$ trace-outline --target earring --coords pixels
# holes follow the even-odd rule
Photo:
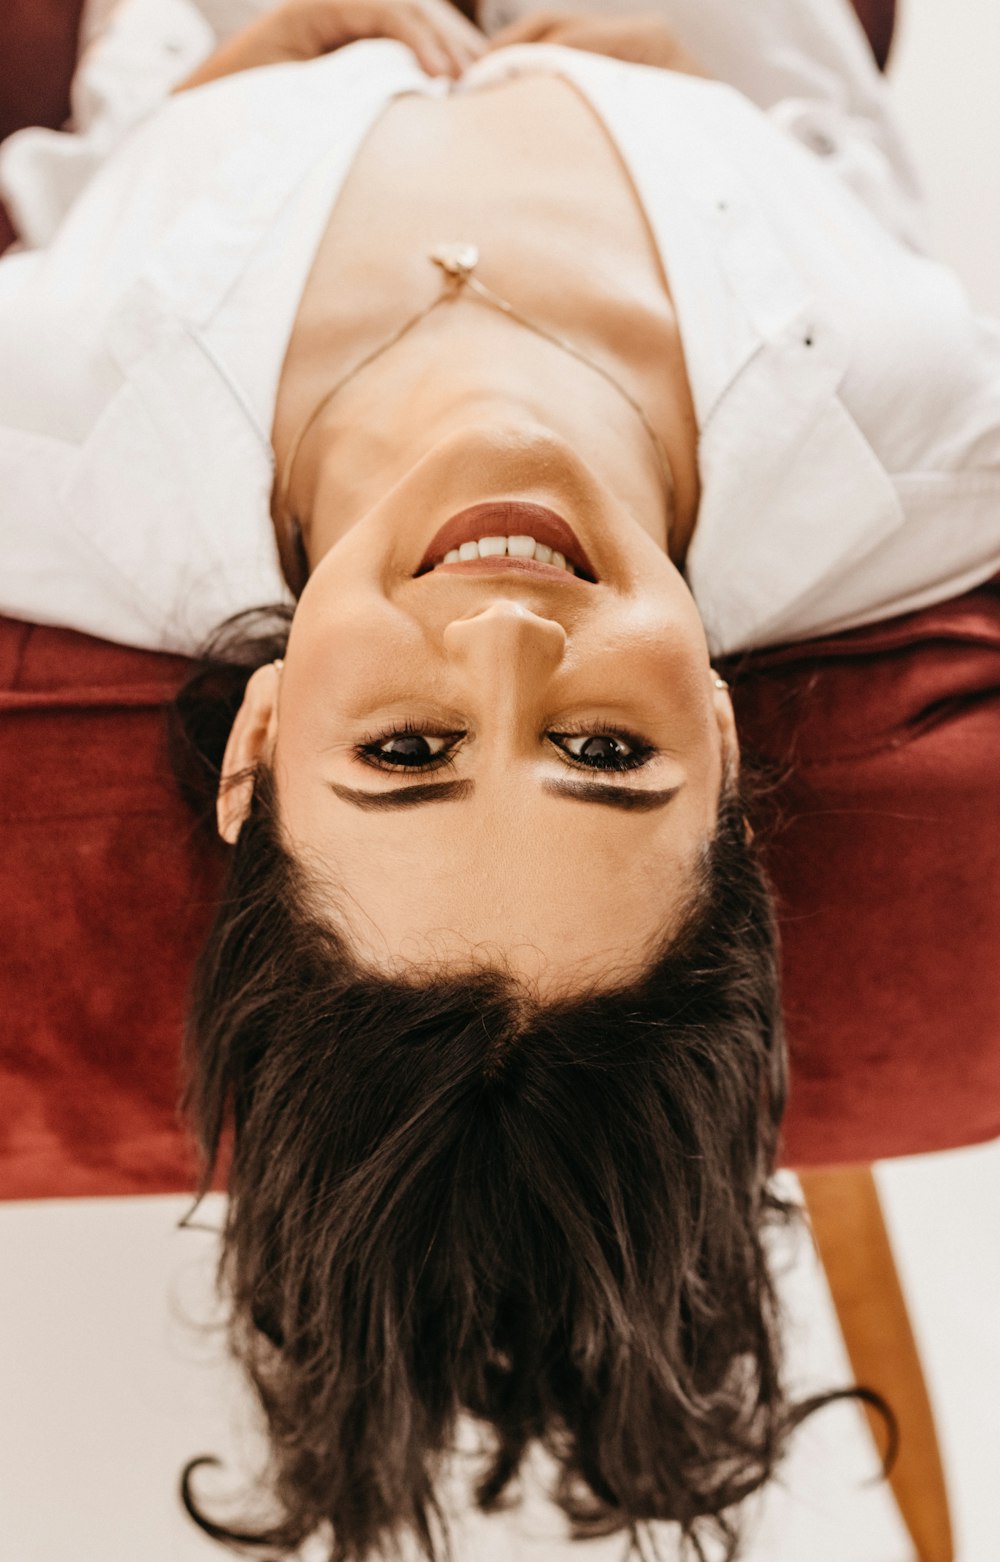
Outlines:
[[[716,676],[714,682],[715,687],[721,689],[728,689],[729,685],[726,681],[720,677]]]
[[[277,658],[272,663],[273,667],[280,673],[284,665],[283,658]]]

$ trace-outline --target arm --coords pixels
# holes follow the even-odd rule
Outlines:
[[[178,93],[239,72],[268,65],[311,60],[356,40],[378,37],[394,38],[409,45],[427,73],[457,76],[486,50],[486,41],[480,30],[446,0],[284,0],[227,41],[174,89]]]
[[[682,45],[674,31],[659,14],[649,11],[618,15],[594,15],[564,8],[532,10],[504,27],[492,37],[489,47],[493,50],[517,44],[540,42],[572,47],[647,66],[708,78],[709,73]]]

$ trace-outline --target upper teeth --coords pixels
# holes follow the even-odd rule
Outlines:
[[[446,564],[502,555],[536,560],[553,564],[572,573],[576,573],[573,565],[568,563],[564,555],[527,535],[508,536],[489,536],[466,542],[448,551],[439,562]]]

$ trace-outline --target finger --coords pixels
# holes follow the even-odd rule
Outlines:
[[[487,36],[478,25],[447,0],[435,0],[435,10],[442,14],[446,24],[455,36],[463,45],[478,56],[485,52],[488,42]]]
[[[558,25],[564,14],[551,11],[534,11],[506,25],[490,37],[489,46],[491,50],[516,44],[544,41],[552,30]]]
[[[481,59],[489,46],[487,37],[477,26],[444,0],[443,5],[434,5],[431,24],[439,42],[451,56],[459,70],[463,70],[477,59]]]
[[[444,71],[456,76],[487,51],[487,40],[484,34],[446,0],[417,0],[410,12],[414,35],[413,48],[424,67],[437,75]]]
[[[408,18],[404,26],[400,26],[398,36],[411,47],[419,63],[428,74],[458,76],[474,58],[466,46],[447,36],[441,29],[437,28],[422,15]]]

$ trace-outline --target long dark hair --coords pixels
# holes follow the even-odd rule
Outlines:
[[[203,1530],[231,1544],[292,1551],[316,1531],[327,1537],[329,1562],[369,1562],[409,1535],[428,1559],[452,1556],[437,1484],[463,1412],[486,1430],[488,1460],[473,1497],[484,1513],[504,1506],[529,1444],[541,1442],[560,1471],[553,1495],[579,1539],[627,1530],[638,1547],[640,1522],[672,1521],[698,1557],[712,1536],[736,1555],[735,1506],[773,1474],[791,1430],[820,1400],[790,1405],[781,1382],[778,1308],[765,1254],[766,1229],[792,1213],[770,1186],[786,1089],[774,920],[766,881],[744,822],[745,798],[729,786],[681,928],[636,981],[608,981],[568,1001],[534,1002],[503,972],[486,970],[391,980],[360,967],[338,929],[310,914],[306,876],[283,842],[270,773],[262,769],[230,865],[224,896],[195,976],[188,1029],[186,1111],[202,1147],[207,1188],[228,1126],[234,1131],[220,1276],[231,1301],[230,1343],[256,1390],[269,1430],[274,1520],[241,1529],[208,1519],[193,1493],[194,1460],[184,1474],[183,1501]],[[204,739],[231,719],[234,695],[222,695],[218,662],[178,703],[179,754],[217,771],[219,744]],[[246,650],[235,684],[278,646],[258,624],[256,651]]]

